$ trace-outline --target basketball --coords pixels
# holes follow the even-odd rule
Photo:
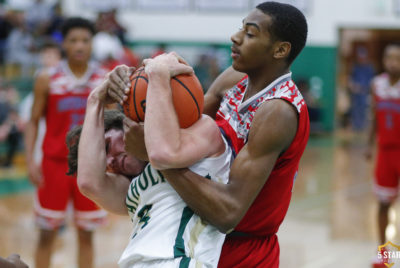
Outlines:
[[[193,74],[191,75],[179,75],[171,78],[170,84],[172,92],[173,102],[181,128],[187,128],[197,121],[202,116],[204,101],[204,96],[202,87],[197,77]],[[145,117],[146,103],[146,97],[148,82],[148,78],[143,67],[137,70],[130,78],[131,82],[131,89],[128,95],[128,99],[123,103],[123,109],[126,116],[137,122],[143,122]]]

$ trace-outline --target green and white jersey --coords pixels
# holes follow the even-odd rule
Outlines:
[[[213,226],[202,220],[191,210],[170,185],[159,171],[154,170],[149,163],[141,175],[133,179],[130,185],[126,199],[126,205],[133,224],[133,232],[128,245],[119,260],[120,268],[152,266],[156,263],[162,263],[162,267],[217,267],[225,235],[219,231]],[[217,182],[228,183],[230,166],[232,161],[232,152],[227,144],[224,153],[217,157],[204,159],[189,167],[193,172]]]

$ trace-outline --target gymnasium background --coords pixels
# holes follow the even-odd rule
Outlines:
[[[360,48],[366,48],[377,72],[383,71],[381,61],[383,48],[389,41],[400,40],[400,0],[288,0],[283,2],[293,4],[303,11],[308,21],[309,33],[306,47],[292,66],[294,80],[306,84],[317,112],[310,141],[306,151],[295,187],[292,203],[287,218],[280,231],[282,259],[282,267],[367,267],[376,252],[377,240],[375,217],[375,200],[371,192],[372,162],[365,161],[363,157],[366,141],[366,130],[354,133],[349,123],[349,110],[351,105],[347,85],[350,71],[355,61],[355,53]],[[252,8],[262,1],[254,0],[60,0],[64,16],[82,16],[94,20],[99,12],[116,8],[118,21],[127,29],[126,44],[141,58],[149,57],[161,45],[168,51],[177,51],[194,66],[202,55],[212,55],[216,58],[219,71],[230,65],[230,36],[240,28],[242,20]],[[36,231],[32,224],[31,200],[33,188],[27,180],[23,157],[23,143],[12,168],[0,168],[0,256],[4,257],[13,252],[19,252],[31,264]],[[111,224],[97,236],[99,258],[97,262],[99,267],[114,267],[129,235],[129,220],[111,216]],[[7,80],[17,88],[21,100],[32,91],[33,74],[27,76],[2,65],[2,80]],[[55,267],[71,267],[74,255],[73,228],[69,228],[59,244]],[[31,1],[27,0],[1,0],[2,11],[10,8],[23,10]],[[397,242],[396,206],[391,215],[392,224],[390,236]],[[0,152],[5,153],[5,143],[0,143]]]

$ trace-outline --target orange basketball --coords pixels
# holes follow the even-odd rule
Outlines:
[[[197,77],[194,75],[179,75],[171,78],[171,82],[170,83],[172,91],[173,103],[179,120],[180,128],[187,128],[197,121],[202,116],[204,101],[204,96],[202,87]],[[125,115],[137,122],[143,122],[145,117],[146,101],[146,97],[148,82],[148,78],[143,67],[137,70],[131,77],[131,89],[128,95],[128,99],[124,103],[123,108]]]

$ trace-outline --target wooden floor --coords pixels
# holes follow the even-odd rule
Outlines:
[[[281,249],[281,267],[327,268],[348,267],[369,267],[377,248],[376,219],[375,221],[376,202],[371,190],[372,186],[372,162],[367,162],[363,156],[365,136],[344,131],[339,131],[333,135],[312,137],[301,162],[299,175],[296,181],[291,205],[287,216],[278,233]],[[28,264],[33,268],[33,252],[37,237],[37,231],[33,223],[32,206],[33,188],[27,185],[25,167],[22,160],[17,159],[15,168],[10,170],[0,170],[0,211],[0,257],[17,251]],[[110,216],[109,224],[97,232],[95,237],[96,259],[96,267],[117,267],[116,263],[126,244],[130,231],[130,221],[128,217]],[[62,231],[57,243],[52,267],[63,268],[76,267],[75,229],[71,225]],[[389,239],[399,245],[400,239],[393,228],[389,228]],[[396,205],[391,214],[393,221],[400,208]],[[393,226],[400,229],[395,221]]]

